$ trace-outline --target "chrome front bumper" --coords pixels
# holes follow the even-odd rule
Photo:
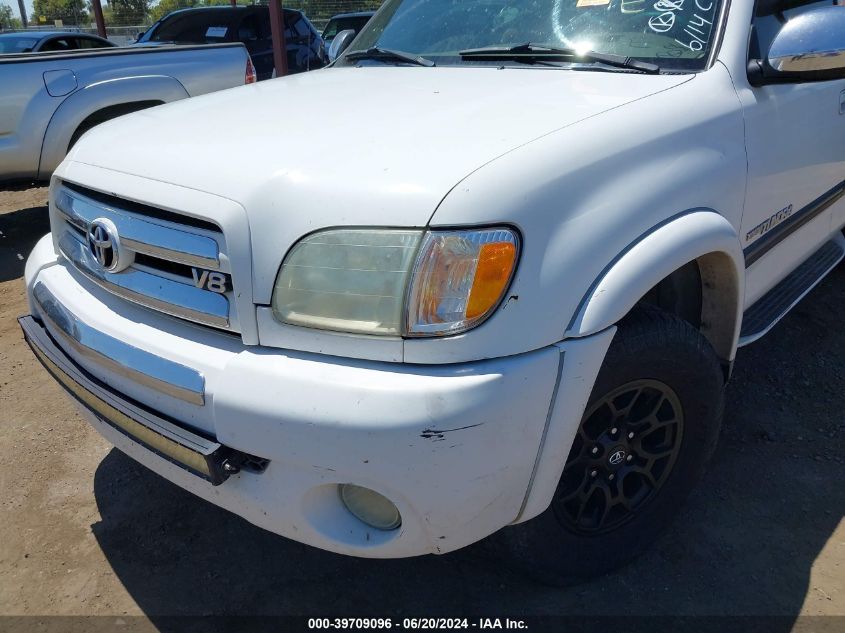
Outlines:
[[[222,484],[228,477],[247,465],[251,471],[261,471],[267,462],[236,451],[181,427],[117,395],[101,382],[91,376],[70,359],[56,344],[43,326],[30,315],[19,319],[25,338],[36,356],[53,377],[88,411],[102,421],[166,460],[216,485]],[[66,341],[82,354],[110,360],[82,341],[91,336],[78,321],[65,321],[56,324],[59,331],[67,336]],[[46,302],[40,302],[46,313],[55,315],[60,306]],[[78,327],[69,328],[71,322]]]
[[[392,558],[453,551],[476,541],[510,523],[534,516],[548,506],[590,389],[612,332],[515,356],[454,365],[426,366],[354,360],[243,344],[237,337],[160,314],[114,296],[56,256],[50,236],[37,245],[27,264],[26,280],[32,315],[21,320],[27,339],[40,359],[73,396],[87,421],[117,448],[175,484],[270,531],[332,552],[376,558]],[[350,483],[368,488],[390,499],[401,512],[402,528],[390,531],[374,530],[351,514],[340,501],[339,486]],[[253,454],[266,459],[261,475],[251,472]],[[220,484],[234,467],[242,471]]]
[[[178,363],[159,357],[120,341],[89,326],[66,308],[62,306],[44,284],[39,282],[34,286],[33,297],[39,308],[41,318],[48,322],[54,335],[59,337],[64,348],[70,347],[79,355],[103,366],[108,370],[158,392],[201,407],[205,402],[205,380],[201,373]]]

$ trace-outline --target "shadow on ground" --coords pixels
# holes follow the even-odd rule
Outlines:
[[[16,279],[23,276],[26,260],[35,244],[41,237],[50,232],[49,219],[47,207],[41,206],[21,210],[5,214],[0,214],[0,283]]]
[[[153,618],[177,614],[326,615],[368,614],[381,617],[479,615],[758,615],[781,616],[768,630],[789,630],[807,598],[813,598],[810,569],[845,513],[845,488],[838,483],[843,471],[845,341],[839,316],[845,307],[845,270],[841,267],[764,340],[741,352],[729,391],[724,431],[709,473],[678,517],[653,549],[625,569],[583,585],[563,589],[540,586],[510,572],[493,557],[476,549],[445,556],[395,561],[358,560],[325,553],[270,534],[175,487],[114,450],[99,464],[94,483],[101,519],[92,529],[117,575],[143,611]]]
[[[47,187],[50,181],[37,181],[29,179],[25,179],[23,180],[7,181],[0,183],[0,192],[14,192],[25,191],[37,187]]]

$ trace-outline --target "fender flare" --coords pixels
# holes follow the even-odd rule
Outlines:
[[[51,118],[43,139],[39,167],[39,177],[46,180],[65,157],[72,136],[82,122],[96,112],[109,107],[144,101],[160,101],[165,103],[189,97],[188,93],[179,81],[169,76],[150,75],[107,80],[91,84],[67,97],[56,110]]]
[[[675,216],[639,237],[604,269],[585,294],[566,332],[567,339],[558,344],[564,356],[542,441],[523,505],[514,523],[527,521],[546,510],[551,502],[594,384],[616,331],[615,325],[656,285],[676,270],[694,260],[698,262],[702,279],[702,332],[710,340],[720,357],[732,360],[736,351],[744,300],[745,263],[737,232],[726,218],[711,209],[696,209]]]
[[[677,215],[642,235],[605,268],[584,296],[566,331],[566,337],[580,338],[602,331],[618,322],[658,283],[689,262],[698,261],[702,276],[702,331],[723,360],[732,361],[736,352],[742,318],[744,299],[745,263],[740,240],[734,228],[726,218],[712,209],[695,209]]]

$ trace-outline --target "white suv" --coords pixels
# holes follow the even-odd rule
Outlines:
[[[25,273],[33,314],[20,320],[36,355],[75,397],[95,427],[121,450],[182,487],[278,534],[342,554],[387,558],[453,551],[493,534],[528,569],[562,582],[597,574],[629,560],[654,540],[698,479],[718,437],[725,385],[738,347],[762,336],[844,256],[845,206],[845,9],[826,1],[630,0],[470,0],[389,0],[331,68],[169,105],[102,125],[81,139],[53,177],[50,204],[52,231],[34,250]]]

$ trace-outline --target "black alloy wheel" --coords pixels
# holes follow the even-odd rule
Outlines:
[[[535,518],[504,528],[489,540],[515,566],[544,583],[565,586],[618,568],[634,559],[656,541],[676,515],[702,475],[718,438],[724,402],[724,368],[708,340],[694,325],[677,316],[643,304],[620,321],[581,418],[549,508]]]
[[[586,413],[573,445],[553,505],[554,511],[562,524],[577,534],[592,535],[614,530],[629,520],[655,496],[669,476],[677,458],[683,435],[683,411],[677,395],[667,384],[656,380],[638,380],[619,387],[598,400]]]

